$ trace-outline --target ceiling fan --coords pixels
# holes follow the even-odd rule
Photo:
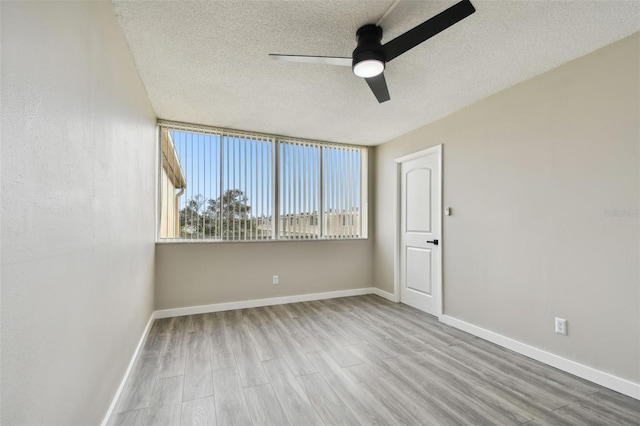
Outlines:
[[[475,12],[475,8],[469,0],[463,0],[458,3],[410,30],[383,45],[381,43],[383,32],[382,28],[377,24],[368,24],[361,27],[356,31],[357,46],[350,57],[338,57],[295,55],[270,54],[269,57],[275,60],[295,62],[351,66],[354,75],[364,78],[380,104],[391,99],[383,72],[387,63]]]

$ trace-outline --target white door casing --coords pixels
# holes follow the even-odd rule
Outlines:
[[[396,300],[436,316],[442,315],[442,290],[441,187],[442,144],[397,159],[398,183],[397,231],[396,252],[396,275],[395,290]]]

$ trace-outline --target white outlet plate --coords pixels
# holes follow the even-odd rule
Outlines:
[[[567,335],[567,320],[565,319],[556,317],[555,320],[555,332],[559,334],[566,335]]]
[[[272,282],[273,285],[278,285],[279,283],[279,276],[277,275],[273,275]]]

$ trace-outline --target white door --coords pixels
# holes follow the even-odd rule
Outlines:
[[[396,160],[399,164],[400,193],[399,214],[399,255],[400,301],[430,314],[438,316],[442,314],[441,263],[441,218],[440,214],[441,192],[441,145]]]

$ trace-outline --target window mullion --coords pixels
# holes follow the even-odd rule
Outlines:
[[[318,213],[319,227],[320,233],[319,231],[320,238],[324,238],[325,235],[324,216],[324,159],[325,147],[320,147],[320,151],[318,167],[319,187],[320,194],[319,199],[319,206]]]
[[[281,160],[279,157],[279,147],[280,143],[278,139],[274,139],[272,145],[272,221],[272,230],[273,240],[280,240],[279,236],[280,228],[279,230],[280,213],[280,196],[279,189],[280,183],[279,174],[279,167]]]

